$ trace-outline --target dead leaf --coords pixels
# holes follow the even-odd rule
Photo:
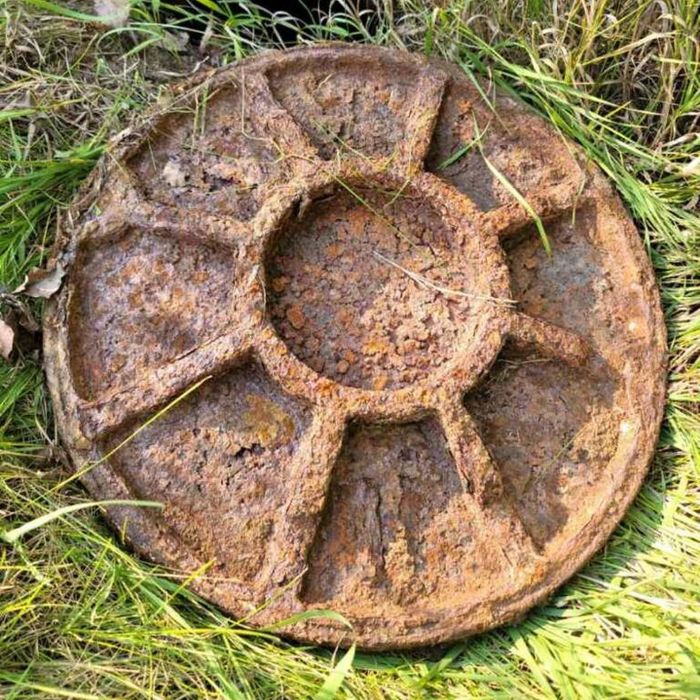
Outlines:
[[[182,52],[186,50],[189,42],[189,34],[184,31],[165,31],[162,42],[164,49],[176,52]]]
[[[130,4],[129,0],[94,0],[94,6],[95,12],[106,25],[116,28],[124,27],[128,22],[130,10]]]
[[[211,19],[210,19],[204,32],[201,37],[198,48],[201,53],[204,53],[208,44],[213,36],[213,23]]]
[[[164,167],[162,171],[162,176],[170,187],[183,187],[186,183],[186,175],[182,170],[177,162],[172,160],[169,160]]]
[[[21,293],[34,298],[49,298],[59,290],[62,280],[65,275],[65,270],[59,261],[57,262],[53,270],[47,270],[39,268],[35,268],[29,272],[23,283],[18,288],[14,290],[14,293]]]
[[[680,174],[685,177],[700,175],[700,157],[695,157],[691,161],[681,168]]]
[[[14,344],[15,333],[11,326],[7,324],[4,320],[0,319],[0,354],[5,360],[9,360]]]

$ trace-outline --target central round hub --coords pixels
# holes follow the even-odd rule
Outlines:
[[[292,353],[315,371],[348,386],[374,390],[395,389],[416,383],[445,365],[477,336],[490,288],[488,276],[480,262],[478,235],[465,220],[453,225],[438,210],[436,205],[413,185],[371,186],[361,182],[338,182],[332,191],[312,201],[299,218],[286,221],[267,259],[268,306],[275,328]]]

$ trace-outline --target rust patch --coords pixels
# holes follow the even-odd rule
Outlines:
[[[462,337],[472,335],[477,317],[469,293],[477,285],[478,263],[456,233],[443,223],[440,213],[409,187],[398,181],[392,194],[356,186],[351,193],[339,186],[340,191],[308,207],[302,219],[287,226],[267,265],[274,278],[288,281],[278,293],[273,285],[268,304],[276,330],[295,355],[314,370],[342,384],[366,388],[395,388],[411,385],[450,360]],[[457,281],[459,286],[452,292],[446,290]]]
[[[662,415],[665,380],[665,332],[653,275],[634,227],[610,186],[579,152],[523,106],[498,93],[490,106],[456,67],[378,48],[330,45],[266,54],[174,87],[172,100],[115,142],[71,212],[60,255],[68,274],[62,291],[48,303],[44,324],[47,374],[62,436],[78,470],[97,462],[82,478],[97,499],[144,498],[163,502],[162,512],[113,507],[107,515],[142,555],[187,573],[210,564],[192,587],[234,615],[264,626],[312,608],[330,608],[344,614],[354,627],[314,618],[281,631],[304,641],[385,649],[444,642],[515,620],[579,569],[603,544],[636,494],[652,456]],[[547,255],[529,218],[483,157],[519,190],[546,224],[553,255]]]

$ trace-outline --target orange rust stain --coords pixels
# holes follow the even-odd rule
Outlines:
[[[251,442],[257,443],[264,447],[272,447],[290,440],[294,433],[294,423],[292,417],[282,408],[278,404],[263,396],[255,394],[249,394],[246,398],[248,409],[242,416],[246,431],[251,433]]]
[[[287,318],[293,327],[298,330],[304,327],[305,321],[305,317],[301,308],[299,305],[293,305],[287,310],[286,314]]]

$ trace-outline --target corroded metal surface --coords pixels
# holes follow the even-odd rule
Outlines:
[[[234,615],[263,626],[315,607],[337,610],[352,622],[352,631],[330,619],[309,619],[283,631],[299,639],[377,649],[443,642],[514,620],[569,577],[602,545],[637,492],[652,455],[663,410],[665,332],[653,276],[634,227],[604,178],[573,147],[522,106],[499,94],[492,110],[471,81],[453,66],[387,50],[330,45],[262,55],[221,71],[199,74],[143,122],[120,135],[68,216],[61,251],[68,282],[46,311],[45,327],[47,372],[62,435],[77,469],[96,463],[82,478],[95,497],[160,500],[164,509],[110,508],[107,515],[140,553],[182,572],[210,565],[192,587]],[[553,254],[548,257],[528,214],[509,192],[509,181],[545,222]],[[170,405],[156,420],[134,433],[153,414]],[[203,380],[182,402],[174,399]]]

